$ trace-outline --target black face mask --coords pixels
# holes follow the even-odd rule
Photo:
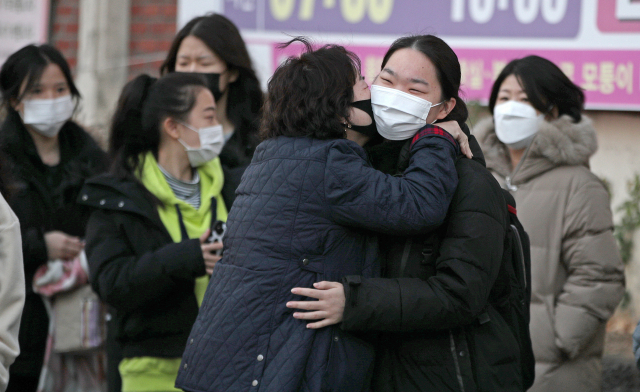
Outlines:
[[[195,72],[193,73],[189,73],[200,76],[204,78],[207,86],[212,93],[216,102],[221,98],[224,92],[220,90],[219,85],[219,80],[222,73],[205,73]],[[186,71],[181,73],[187,73]]]
[[[351,124],[349,128],[355,131],[371,138],[374,138],[378,136],[378,133],[374,117],[372,108],[371,99],[367,99],[369,100],[364,100],[352,102],[351,105],[353,107],[361,110],[368,114],[371,119],[371,124],[364,126]]]

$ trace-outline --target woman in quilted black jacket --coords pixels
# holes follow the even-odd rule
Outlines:
[[[340,46],[329,45],[313,51],[307,43],[307,50],[299,57],[289,59],[277,69],[270,82],[261,130],[265,141],[259,145],[237,191],[237,197],[227,222],[224,256],[216,265],[198,317],[188,340],[176,386],[187,391],[368,391],[373,361],[373,346],[360,337],[333,327],[317,330],[306,328],[306,322],[293,318],[285,302],[302,298],[290,292],[292,287],[309,287],[321,280],[337,280],[352,274],[374,277],[379,275],[378,237],[373,232],[426,235],[441,224],[457,184],[455,161],[458,149],[454,138],[440,127],[425,126],[410,147],[411,161],[402,178],[387,175],[371,168],[361,146],[345,138],[355,130],[373,133],[369,89],[360,76],[358,58]],[[444,106],[428,111],[428,123],[445,117],[448,109]],[[450,124],[456,135],[462,134],[457,124]]]

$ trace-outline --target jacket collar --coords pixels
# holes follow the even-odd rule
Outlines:
[[[73,197],[86,179],[104,171],[107,165],[106,156],[91,137],[80,127],[72,121],[67,121],[63,126],[58,136],[60,149],[60,162],[57,166],[63,173],[63,181],[57,185],[56,189],[49,189],[45,176],[47,167],[42,161],[38,153],[34,142],[17,112],[10,109],[4,122],[0,128],[0,148],[7,158],[8,169],[12,173],[11,177],[17,187],[25,187],[30,184],[52,208],[51,193],[62,194],[69,189],[75,189]]]
[[[165,205],[177,205],[175,204],[187,205],[187,203],[177,198],[171,189],[160,169],[157,161],[153,153],[149,152],[140,159],[143,163],[142,170],[139,177],[140,182],[149,190]],[[218,158],[208,162],[196,169],[201,179],[202,200],[208,200],[219,195],[223,186],[223,174],[220,162]]]
[[[97,209],[126,212],[138,215],[151,221],[164,231],[167,230],[161,221],[157,211],[157,205],[151,200],[141,184],[131,179],[126,179],[118,178],[111,174],[103,174],[86,181],[79,194],[77,202],[84,205]]]
[[[3,149],[11,158],[14,162],[20,162],[20,166],[25,168],[30,171],[41,172],[44,165],[38,153],[34,142],[22,121],[18,113],[14,111],[10,111],[7,115],[6,119],[1,128],[1,141]],[[64,166],[70,161],[78,158],[85,159],[95,159],[95,156],[90,156],[99,148],[91,138],[85,131],[72,121],[67,121],[63,126],[58,134],[60,149],[60,161],[59,165]]]
[[[370,160],[373,167],[387,174],[394,174],[402,173],[408,167],[410,160],[410,156],[411,139],[404,141],[387,141],[368,148],[365,147]],[[473,154],[473,160],[481,164],[483,167],[486,166],[484,155],[479,143],[474,136],[470,134],[470,130],[465,123],[461,128],[468,137],[471,150]]]
[[[539,130],[529,148],[523,157],[520,165],[516,168],[512,167],[508,149],[496,136],[493,118],[489,117],[478,122],[474,132],[483,148],[487,161],[487,167],[503,177],[510,177],[512,185],[524,183],[537,176],[558,166],[575,165],[581,165],[588,166],[589,159],[597,149],[597,141],[596,132],[590,119],[583,115],[580,122],[574,123],[571,117],[564,115],[552,121],[541,120],[538,124]]]

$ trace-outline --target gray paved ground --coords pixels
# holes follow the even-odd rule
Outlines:
[[[640,391],[640,371],[637,369],[633,360],[627,357],[613,356],[605,356],[603,359],[603,392],[636,392]]]

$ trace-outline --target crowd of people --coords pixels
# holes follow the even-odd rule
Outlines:
[[[553,63],[536,55],[513,60],[500,72],[489,98],[490,116],[468,129],[468,110],[461,96],[461,68],[455,53],[444,40],[432,35],[404,36],[393,42],[371,87],[362,79],[359,58],[340,45],[313,46],[303,37],[282,45],[302,45],[303,52],[279,65],[263,94],[245,44],[236,26],[223,15],[212,14],[192,19],[177,33],[157,78],[141,74],[124,85],[111,122],[107,153],[72,118],[81,98],[66,60],[52,45],[29,45],[12,54],[0,69],[0,90],[5,117],[0,132],[0,391],[194,391],[600,391],[605,326],[624,294],[624,269],[615,243],[608,192],[589,168],[589,159],[597,148],[596,132],[584,111],[584,93]],[[59,309],[85,288],[100,299],[94,303],[84,293],[77,304],[79,322]],[[82,338],[76,345],[69,325],[77,322]]]

